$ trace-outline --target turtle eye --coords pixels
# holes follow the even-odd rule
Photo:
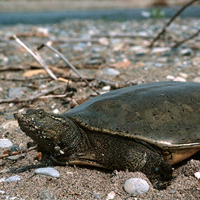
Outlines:
[[[40,118],[43,118],[45,115],[45,111],[43,109],[39,109],[36,111],[36,115]]]

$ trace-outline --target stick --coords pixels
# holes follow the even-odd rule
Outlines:
[[[189,40],[194,38],[195,37],[199,35],[200,31],[200,28],[199,30],[188,38],[185,39],[176,43],[172,48],[177,48],[180,44],[184,43]]]
[[[90,86],[89,82],[83,77],[71,63],[65,58],[63,54],[62,54],[54,48],[51,46],[47,44],[42,44],[42,45],[38,47],[38,51],[39,50],[44,47],[46,47],[53,51],[58,55],[59,55],[60,58],[64,60],[73,71],[86,83],[92,90],[98,94],[101,94],[92,86]]]
[[[179,16],[181,12],[182,12],[188,7],[194,3],[200,0],[193,0],[184,5],[181,9],[177,11],[173,17],[167,22],[163,28],[159,34],[158,32],[158,34],[151,43],[149,47],[152,48],[154,44],[161,36],[165,34],[166,30],[167,27],[175,20],[177,16]]]
[[[19,44],[29,52],[37,61],[46,71],[49,75],[49,76],[55,80],[57,80],[57,78],[47,66],[43,59],[38,55],[40,54],[35,55],[37,54],[35,53],[23,43],[20,39],[15,36],[17,35],[13,35],[13,37],[18,44]]]
[[[32,101],[39,98],[40,97],[52,92],[55,90],[60,89],[58,88],[63,88],[63,86],[61,85],[57,86],[56,86],[48,90],[46,90],[35,95],[36,96],[31,96],[27,98],[21,99],[16,98],[14,99],[0,99],[0,103],[12,103],[10,102],[15,103],[20,103],[25,102]]]
[[[3,154],[4,155],[0,156],[0,159],[6,158],[10,156],[16,155],[20,155],[20,154],[29,152],[36,149],[38,147],[36,146],[32,147],[31,148],[20,151],[17,151],[9,153]]]

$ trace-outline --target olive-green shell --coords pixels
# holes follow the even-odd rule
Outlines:
[[[71,118],[84,128],[114,135],[119,135],[125,137],[140,139],[160,147],[164,149],[169,148],[193,148],[200,147],[200,84],[189,82],[185,83],[181,82],[158,82],[152,83],[128,87],[112,91],[95,97],[80,105],[70,111],[62,114]]]

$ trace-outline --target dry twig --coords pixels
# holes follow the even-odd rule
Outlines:
[[[31,148],[20,151],[17,151],[4,154],[0,156],[0,159],[6,158],[10,156],[18,155],[29,152],[36,149],[38,147],[36,146],[32,147]]]
[[[19,44],[29,52],[37,61],[46,71],[49,75],[51,77],[55,80],[57,80],[57,78],[48,67],[44,61],[39,55],[38,53],[35,53],[29,48],[18,38],[17,37],[16,35],[13,35],[13,37],[18,44]]]
[[[175,13],[175,14],[165,25],[161,31],[161,32],[158,33],[158,34],[151,43],[149,47],[151,48],[153,47],[155,42],[159,39],[160,39],[161,36],[165,34],[167,28],[176,18],[177,17],[188,7],[194,3],[200,0],[193,0],[189,2],[185,5],[179,10]]]
[[[50,93],[60,88],[63,88],[63,85],[59,85],[58,87],[58,85],[54,87],[39,93],[33,96],[32,96],[22,99],[14,98],[16,99],[0,99],[0,103],[19,103],[32,101],[38,99],[40,97]]]
[[[200,28],[198,31],[189,37],[183,40],[176,43],[173,47],[174,48],[176,48],[183,43],[184,43],[189,40],[190,40],[199,35],[200,32]]]
[[[89,83],[77,70],[64,56],[63,54],[62,54],[54,48],[51,46],[47,44],[43,44],[37,48],[39,49],[37,50],[43,49],[41,48],[46,47],[48,48],[57,54],[60,58],[64,60],[71,69],[84,81],[92,90],[98,94],[100,93],[94,88],[94,87],[89,84]]]

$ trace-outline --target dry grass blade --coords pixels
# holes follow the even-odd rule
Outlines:
[[[89,84],[89,83],[78,71],[67,59],[68,58],[65,58],[63,54],[62,54],[54,48],[51,46],[47,44],[43,44],[37,48],[39,49],[37,50],[43,49],[41,48],[46,47],[48,48],[57,54],[60,58],[64,60],[71,69],[84,81],[92,90],[98,94],[100,93],[94,88],[94,87]]]
[[[57,80],[57,78],[47,66],[44,61],[39,55],[39,54],[34,53],[30,48],[28,48],[19,38],[18,39],[16,35],[13,35],[13,37],[18,44],[19,44],[29,52],[37,61],[46,71],[49,75],[51,77],[55,80]]]

